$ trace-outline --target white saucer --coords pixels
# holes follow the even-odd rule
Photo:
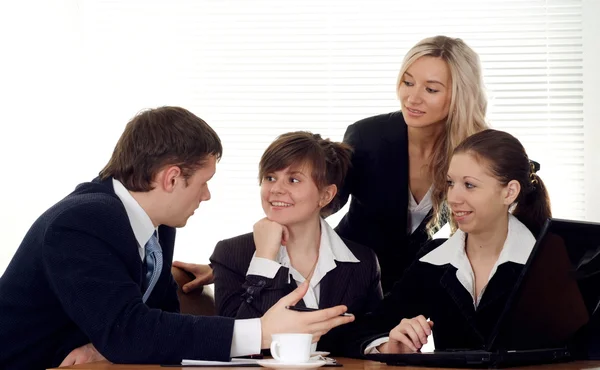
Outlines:
[[[321,356],[325,357],[329,355],[330,353],[331,352],[323,351],[316,351],[311,353],[311,357],[316,356]]]
[[[308,369],[320,367],[326,364],[326,361],[322,360],[312,360],[312,359],[307,362],[299,363],[288,363],[280,362],[274,359],[269,359],[265,360],[258,360],[257,363],[261,366],[270,368],[281,369]]]

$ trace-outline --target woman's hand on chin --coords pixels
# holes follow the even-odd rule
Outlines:
[[[286,245],[289,235],[287,227],[278,223],[265,218],[263,218],[253,225],[253,236],[256,248],[256,257],[264,258],[266,259],[275,260],[279,251],[280,245]]]

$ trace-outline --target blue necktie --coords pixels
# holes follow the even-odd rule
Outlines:
[[[158,280],[162,270],[163,260],[162,251],[155,231],[148,241],[145,246],[145,260],[147,268],[146,277],[146,284],[147,288],[143,296],[143,302],[146,302]]]

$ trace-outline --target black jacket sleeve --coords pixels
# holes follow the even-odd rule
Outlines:
[[[288,282],[289,269],[285,267],[280,268],[273,279],[258,275],[246,275],[255,248],[250,233],[238,237],[219,242],[216,247],[210,259],[213,269],[215,281],[215,297],[218,315],[243,319],[260,317],[281,298],[288,294],[292,288]]]
[[[125,260],[119,250],[122,246],[109,237],[118,233],[121,226],[116,221],[111,224],[112,214],[110,208],[95,207],[94,218],[103,221],[90,228],[88,223],[78,221],[90,218],[88,206],[73,210],[63,217],[58,217],[48,229],[44,239],[42,266],[45,270],[52,290],[67,314],[77,326],[90,340],[102,355],[112,362],[121,363],[178,363],[183,358],[224,361],[229,359],[234,322],[231,318],[193,316],[166,312],[160,309],[152,309],[143,303],[139,284],[130,276],[127,264],[133,261]],[[167,303],[167,307],[175,308],[173,303]]]

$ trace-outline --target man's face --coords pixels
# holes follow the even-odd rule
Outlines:
[[[208,187],[208,182],[214,175],[216,171],[216,156],[209,156],[203,166],[199,169],[195,171],[193,175],[186,180],[181,174],[176,178],[175,187],[168,206],[168,218],[165,222],[166,225],[173,227],[182,227],[186,225],[187,221],[194,213],[202,201],[208,201],[211,197],[210,191]]]

